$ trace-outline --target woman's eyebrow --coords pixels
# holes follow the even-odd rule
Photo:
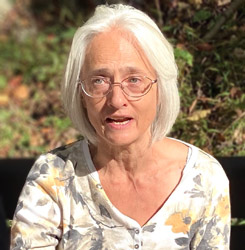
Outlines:
[[[130,74],[134,73],[145,74],[145,71],[144,71],[137,67],[128,66],[124,67],[123,67],[118,70],[124,74]],[[106,68],[101,68],[93,70],[90,73],[90,75],[111,75],[113,74],[113,70]]]
[[[93,70],[90,72],[90,75],[105,75],[106,74],[107,75],[112,73],[112,71],[106,68],[101,68]]]
[[[123,68],[120,70],[120,71],[126,74],[130,74],[135,73],[145,74],[145,71],[144,71],[137,67],[128,66]]]

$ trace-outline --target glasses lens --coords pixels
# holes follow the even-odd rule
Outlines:
[[[91,78],[86,80],[82,82],[83,89],[86,94],[92,97],[102,97],[106,95],[107,95],[108,92],[110,87],[110,83],[106,78],[98,77],[93,77]]]
[[[121,83],[121,87],[124,93],[131,97],[140,97],[148,93],[151,88],[153,81],[147,77],[143,76],[130,76],[121,82]],[[85,94],[91,97],[96,98],[100,98],[105,96],[110,92],[112,88],[111,83],[109,78],[102,77],[98,76],[95,77],[92,77],[88,79],[81,82],[82,88]],[[116,85],[120,84],[120,83],[115,83],[112,85],[116,84]]]
[[[152,83],[153,82],[149,79],[145,77],[139,76],[131,76],[133,77],[129,77],[122,82],[122,87],[125,93],[130,96],[133,97],[139,97],[144,95],[150,90]]]

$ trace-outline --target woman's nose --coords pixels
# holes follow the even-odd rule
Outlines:
[[[109,105],[113,107],[118,109],[119,108],[124,107],[122,106],[127,106],[127,101],[128,101],[126,97],[121,88],[121,87],[120,83],[118,83],[114,82],[111,87],[111,91],[110,92],[107,96],[107,101]]]

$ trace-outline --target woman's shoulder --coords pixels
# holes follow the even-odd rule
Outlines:
[[[156,146],[158,152],[165,160],[173,162],[177,161],[178,162],[186,162],[186,161],[188,154],[188,149],[189,147],[184,143],[182,141],[167,137],[162,140],[157,142],[156,142],[155,146]]]
[[[41,155],[37,158],[32,168],[31,169],[29,176],[36,175],[37,173],[44,174],[56,173],[59,174],[63,172],[71,171],[76,165],[78,161],[82,162],[81,158],[85,158],[83,156],[83,144],[86,142],[83,140],[79,140],[72,143],[65,145],[61,146]],[[56,170],[58,171],[53,171]]]
[[[188,147],[187,165],[187,169],[189,170],[194,169],[199,172],[203,175],[210,176],[211,179],[219,177],[219,179],[223,179],[224,181],[228,180],[224,171],[221,165],[217,159],[215,157],[199,148],[196,146],[186,142],[172,138],[167,138],[174,142],[178,145],[184,145]],[[180,156],[181,154],[182,156],[181,151],[183,152],[184,147],[179,146],[180,150]]]
[[[198,147],[191,144],[188,144],[190,149],[189,158],[189,162],[192,168],[198,173],[202,176],[203,179],[206,179],[207,183],[217,183],[221,184],[222,182],[225,186],[228,182],[228,179],[224,170],[222,166],[218,160],[215,157],[208,153]]]
[[[228,182],[228,179],[224,170],[222,166],[218,160],[214,157],[208,153],[196,147],[197,149],[197,157],[195,165],[195,168],[198,169],[204,173],[209,176],[209,178],[220,183],[223,182],[225,183]]]
[[[84,139],[80,139],[82,140],[75,141],[69,144],[63,145],[50,151],[45,155],[49,156],[52,155],[60,158],[65,161],[69,158],[70,159],[77,154],[81,154],[81,153],[83,149],[83,145],[85,142],[85,140]]]

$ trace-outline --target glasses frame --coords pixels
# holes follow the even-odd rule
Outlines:
[[[140,98],[147,94],[150,90],[151,89],[153,84],[157,82],[157,79],[153,80],[146,76],[143,76],[144,79],[145,78],[149,80],[150,80],[150,85],[146,92],[139,96],[133,96],[125,92],[122,84],[125,80],[129,78],[130,77],[128,77],[124,79],[120,82],[113,82],[109,81],[109,88],[105,95],[99,97],[95,97],[86,92],[83,82],[86,80],[78,80],[78,85],[81,86],[82,89],[85,94],[90,97],[96,99],[106,97],[112,90],[114,85],[115,86],[119,85],[123,93],[130,97],[135,98]],[[138,76],[141,77],[143,77],[142,76]]]

